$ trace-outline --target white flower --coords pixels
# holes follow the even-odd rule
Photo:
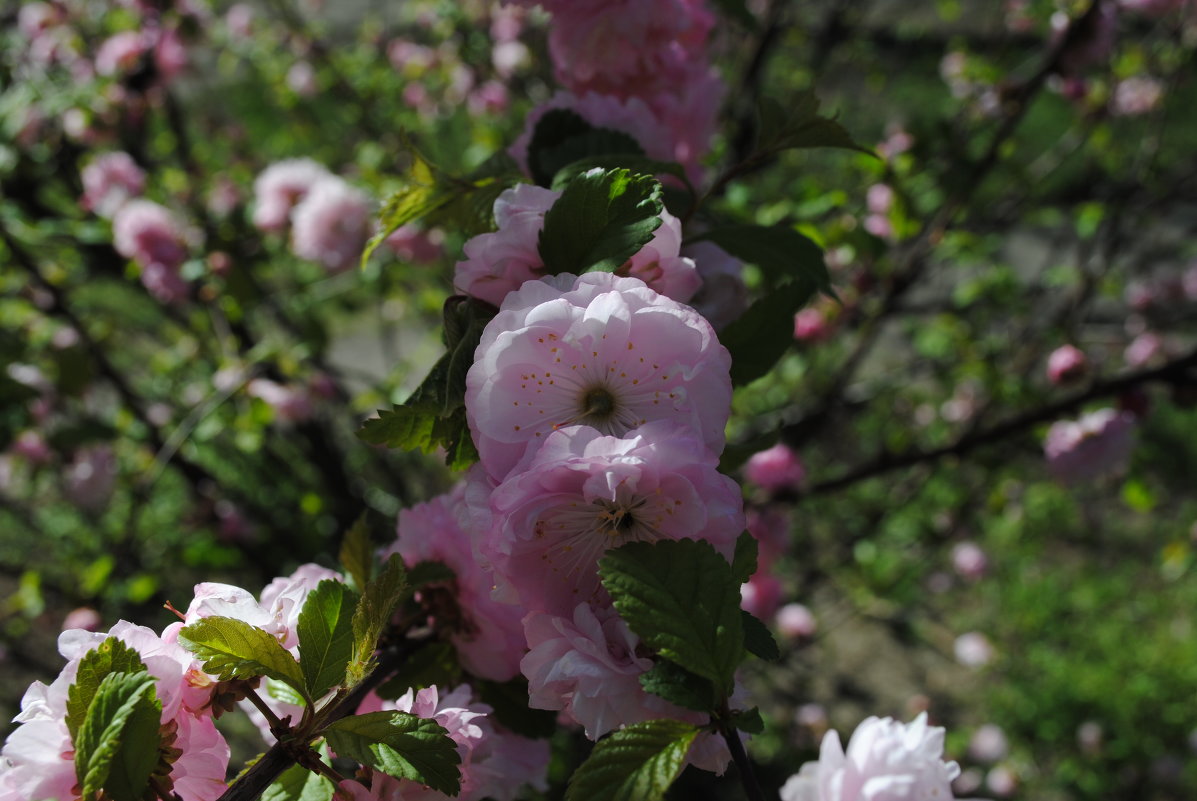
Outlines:
[[[953,798],[950,783],[961,772],[956,762],[943,762],[944,728],[927,726],[926,714],[922,713],[910,724],[901,724],[889,718],[870,717],[860,724],[850,739],[846,755],[835,730],[829,731],[823,739],[819,761],[805,764],[799,773],[791,777],[780,791],[781,801],[947,801]]]

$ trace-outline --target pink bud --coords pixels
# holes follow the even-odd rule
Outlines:
[[[954,546],[952,553],[952,561],[954,569],[961,577],[974,581],[983,577],[987,570],[988,564],[985,552],[973,542],[961,542]]]
[[[992,659],[994,655],[993,647],[985,636],[978,632],[968,632],[958,637],[955,642],[954,650],[957,661],[964,666],[977,668],[988,664]]]
[[[782,607],[778,612],[775,618],[775,624],[779,632],[784,636],[791,639],[811,638],[817,631],[817,622],[813,614],[806,606],[796,603],[790,603]]]
[[[794,338],[799,341],[810,342],[820,341],[826,338],[831,331],[822,313],[814,308],[805,308],[796,314],[794,320]]]
[[[1052,384],[1059,385],[1066,384],[1083,376],[1088,366],[1085,354],[1077,348],[1069,344],[1060,347],[1053,351],[1049,357],[1047,365],[1047,371],[1048,377]]]
[[[73,610],[67,614],[62,623],[62,631],[77,629],[94,632],[100,628],[102,621],[100,614],[94,609],[87,607],[81,607]]]
[[[746,480],[767,490],[797,489],[805,480],[806,472],[804,466],[796,453],[782,442],[769,449],[756,453],[745,463],[744,472]]]

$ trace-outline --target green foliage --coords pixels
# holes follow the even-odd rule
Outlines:
[[[343,582],[323,579],[308,596],[298,618],[297,629],[300,662],[309,698],[318,699],[334,687],[343,683],[354,646],[354,634],[352,622],[359,596]]]
[[[462,669],[458,661],[456,651],[450,642],[442,641],[433,641],[425,644],[408,656],[395,675],[379,687],[377,692],[380,697],[388,699],[398,698],[411,689],[421,689],[437,684],[453,686],[461,680]]]
[[[86,653],[80,660],[75,680],[68,689],[66,709],[66,723],[72,738],[76,737],[103,679],[114,673],[135,673],[147,670],[139,653],[114,637],[108,637],[94,649]]]
[[[729,564],[707,542],[685,539],[676,541],[667,540],[651,543],[629,543],[608,552],[600,561],[600,577],[621,616],[648,647],[662,656],[711,681],[724,698],[731,693],[736,669],[744,656],[743,632],[740,610],[740,591]]]
[[[719,701],[718,694],[710,680],[690,672],[670,661],[660,660],[648,671],[639,677],[640,684],[648,692],[661,697],[683,708],[703,712],[710,712],[717,708]]]
[[[593,169],[608,171],[619,169],[625,169],[634,174],[659,176],[664,175],[672,176],[685,185],[687,193],[693,197],[696,193],[684,168],[675,162],[667,162],[631,154],[612,154],[592,156],[569,163],[558,170],[555,174],[551,188],[562,192],[576,177]]]
[[[781,660],[781,653],[777,644],[767,626],[761,621],[746,610],[742,610],[742,623],[744,634],[744,646],[748,652],[764,660],[775,662]]]
[[[336,788],[329,779],[321,775],[299,765],[292,765],[264,791],[260,798],[264,801],[332,801]]]
[[[325,732],[329,745],[339,756],[353,759],[393,777],[410,779],[452,796],[460,790],[459,759],[455,744],[448,736],[447,731],[433,720],[397,711],[383,711],[343,718],[330,725]]]
[[[398,554],[392,554],[379,573],[364,589],[352,617],[353,646],[351,660],[348,667],[349,684],[356,684],[369,672],[374,663],[374,653],[378,646],[378,642],[396,607],[410,592],[402,559]]]
[[[154,677],[143,671],[108,673],[99,683],[85,717],[74,740],[76,773],[83,798],[90,798],[102,790],[115,801],[139,801],[158,760],[159,724],[162,706],[156,697]]]
[[[684,768],[686,754],[700,730],[695,726],[672,720],[654,720],[629,726],[612,734],[597,744],[587,761],[574,773],[565,796],[566,801],[658,801]]]
[[[871,155],[873,151],[858,144],[847,130],[835,120],[818,115],[820,102],[814,92],[804,91],[784,104],[772,98],[763,98],[758,108],[758,128],[757,149],[760,154],[774,154],[785,150],[827,147],[854,150]]]
[[[640,157],[644,155],[643,148],[628,134],[610,129],[593,127],[574,112],[566,109],[551,109],[545,113],[537,123],[528,147],[528,163],[534,182],[542,186],[549,186],[555,183],[555,177],[562,168],[588,158],[614,155]]]
[[[539,252],[549,275],[565,272],[579,274],[592,270],[613,272],[651,240],[661,221],[660,215],[663,209],[660,183],[650,176],[634,174],[626,169],[605,170],[596,168],[579,175],[567,185],[561,196],[547,212],[539,240]]]
[[[744,531],[737,539],[732,562],[732,573],[735,580],[742,584],[747,583],[757,571],[759,548],[759,544],[756,538],[748,531]]]
[[[366,586],[373,574],[375,563],[374,547],[371,541],[365,515],[363,513],[344,535],[338,554],[338,560],[342,567],[344,573],[349,579],[353,587],[360,590]]]
[[[765,376],[792,345],[795,313],[805,305],[815,292],[813,287],[802,282],[791,282],[776,289],[753,303],[745,313],[721,331],[718,338],[732,355],[731,377],[734,385],[742,386]]]
[[[761,269],[767,286],[771,288],[791,282],[799,283],[810,288],[812,294],[816,291],[831,292],[830,280],[824,260],[823,250],[808,237],[787,226],[724,225],[706,231],[689,241],[710,241],[732,255]]]
[[[243,621],[228,617],[212,616],[184,627],[179,633],[179,642],[203,662],[202,669],[224,681],[264,676],[286,683],[310,701],[303,672],[295,658],[270,634]]]

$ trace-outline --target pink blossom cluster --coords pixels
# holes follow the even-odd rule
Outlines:
[[[111,219],[126,202],[141,195],[145,185],[145,174],[128,153],[118,151],[102,154],[84,168],[81,175],[84,188],[81,205],[101,217]]]
[[[0,799],[7,801],[32,801],[46,798],[65,799],[78,797],[73,743],[66,723],[68,690],[75,681],[81,660],[111,635],[138,653],[155,683],[155,695],[162,704],[160,735],[162,740],[152,778],[155,793],[161,797],[178,797],[186,801],[213,801],[225,792],[229,747],[214,725],[210,693],[216,681],[199,670],[190,653],[176,642],[181,623],[172,624],[160,635],[147,628],[121,621],[104,634],[81,629],[66,629],[59,638],[59,652],[69,662],[50,686],[36,681],[25,694],[16,721],[21,724],[7,740],[0,755]]]
[[[514,0],[521,6],[541,5],[552,14],[548,45],[556,78],[565,90],[548,101],[547,108],[570,108],[595,126],[612,128],[632,135],[650,155],[660,154],[685,166],[693,179],[701,176],[700,160],[708,152],[725,86],[708,61],[707,41],[717,19],[702,0],[663,0],[659,2],[577,0]],[[538,118],[536,112],[527,118],[526,138]],[[527,156],[519,143],[512,150],[518,160]]]
[[[925,711],[909,724],[902,724],[891,719],[871,717],[862,722],[853,733],[845,750],[836,731],[829,731],[823,738],[819,761],[806,763],[798,774],[791,777],[781,789],[781,801],[879,801],[883,799],[953,799],[951,781],[961,773],[957,763],[943,761],[945,730],[939,727],[928,726]]]
[[[1057,479],[1066,483],[1089,481],[1104,475],[1119,473],[1126,468],[1134,445],[1135,416],[1128,412],[1105,408],[1087,414],[1076,420],[1063,420],[1055,422],[1048,430],[1044,445],[1048,470]]]
[[[545,266],[538,250],[538,241],[546,213],[562,193],[527,184],[520,184],[503,192],[495,201],[493,210],[498,231],[477,235],[464,244],[466,259],[456,265],[454,281],[456,289],[497,306],[503,303],[505,297],[526,282],[544,276]],[[690,301],[703,283],[694,260],[680,255],[682,233],[680,221],[666,210],[661,215],[662,222],[651,240],[616,271],[618,275],[627,275],[641,279],[656,292],[681,302]]]
[[[173,212],[155,202],[138,198],[122,205],[113,217],[113,236],[115,249],[123,256],[136,262],[141,269],[141,279],[146,288],[155,298],[164,303],[179,303],[187,298],[188,284],[179,271],[189,254],[191,234]]]

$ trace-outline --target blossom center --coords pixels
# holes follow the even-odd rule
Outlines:
[[[617,405],[615,395],[604,386],[599,385],[591,388],[583,394],[580,405],[581,419],[590,424],[600,423],[606,423],[614,417]]]

